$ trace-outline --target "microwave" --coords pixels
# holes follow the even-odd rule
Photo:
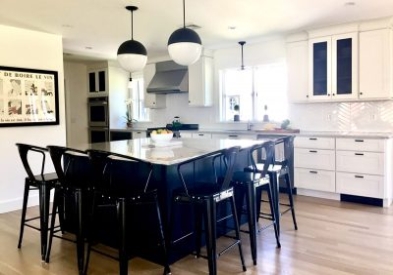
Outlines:
[[[92,98],[89,98],[88,103],[88,118],[89,126],[96,127],[108,127],[109,125],[109,106],[108,97],[96,97]]]

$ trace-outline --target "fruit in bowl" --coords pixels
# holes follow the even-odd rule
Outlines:
[[[151,138],[153,142],[161,144],[169,143],[173,136],[173,132],[169,130],[165,129],[156,129],[158,130],[153,130],[150,135]]]

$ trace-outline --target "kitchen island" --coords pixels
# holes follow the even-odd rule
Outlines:
[[[240,146],[241,150],[237,159],[236,170],[243,170],[244,167],[249,165],[248,149],[257,144],[263,143],[272,139],[251,140],[243,139],[234,140],[226,139],[214,139],[204,140],[188,138],[172,139],[170,146],[158,146],[152,142],[150,138],[125,140],[102,143],[87,144],[78,146],[77,149],[84,150],[88,149],[103,150],[118,154],[130,156],[149,162],[153,164],[153,172],[150,184],[151,188],[156,188],[158,192],[164,228],[168,227],[172,194],[173,190],[182,187],[177,171],[177,164],[181,163],[187,160],[211,154],[233,146]],[[195,163],[191,163],[185,167],[182,171],[186,181],[212,180],[213,176],[211,162],[205,159],[203,159]],[[177,223],[170,235],[176,237],[193,228],[193,220],[190,213],[191,209],[185,207],[181,209],[175,209]],[[143,243],[138,245],[138,251],[137,255],[160,264],[161,259],[160,251],[157,247],[157,242],[153,242],[149,244]],[[170,257],[170,262],[173,262],[185,256],[193,251],[195,245],[191,237],[190,240],[183,242],[181,250],[175,249],[171,250]],[[152,218],[151,226],[144,227],[141,234],[150,238],[154,235],[154,221]],[[102,233],[103,242],[114,246],[116,245],[110,235]],[[140,217],[136,217],[136,221],[144,220],[149,222],[150,213],[146,212]],[[103,228],[102,232],[107,232],[114,229],[109,227],[111,223],[106,222],[108,228]],[[168,232],[166,232],[167,239],[169,237]],[[138,238],[143,240],[146,238]]]

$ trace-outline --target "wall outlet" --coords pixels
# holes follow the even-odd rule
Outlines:
[[[331,121],[332,117],[332,115],[331,114],[327,114],[326,119],[327,121]]]

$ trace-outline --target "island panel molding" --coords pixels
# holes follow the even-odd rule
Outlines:
[[[59,125],[58,84],[58,72],[54,71],[22,68],[0,66],[0,127],[46,125]]]

